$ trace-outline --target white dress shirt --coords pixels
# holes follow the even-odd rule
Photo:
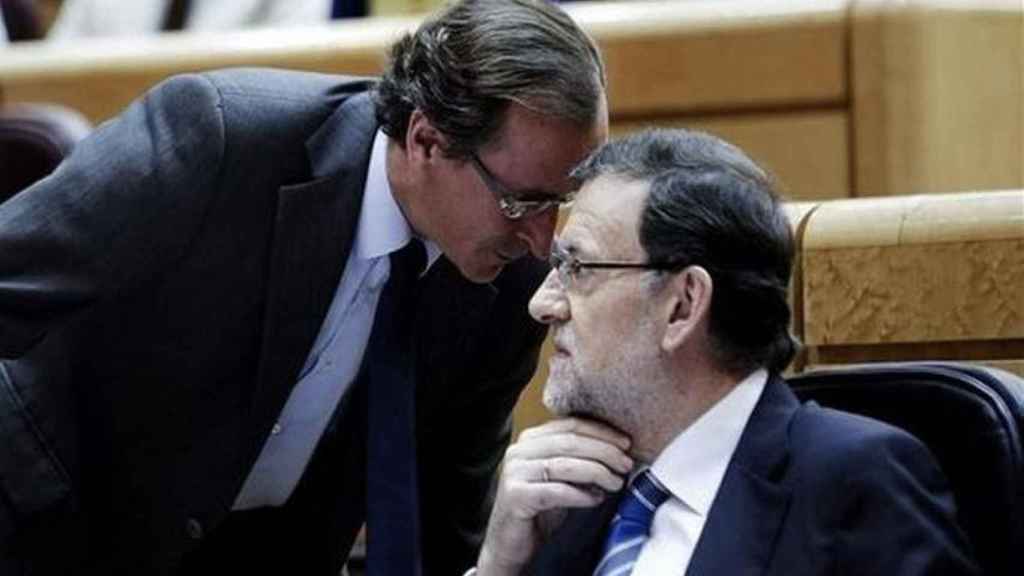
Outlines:
[[[378,300],[390,272],[389,255],[407,244],[415,235],[394,199],[386,174],[387,137],[378,130],[373,145],[357,229],[346,265],[323,324],[282,412],[236,500],[233,509],[240,510],[284,504],[298,483],[340,399],[356,378],[370,336]],[[429,265],[440,256],[440,250],[433,242],[424,241]]]
[[[656,459],[651,468],[655,476],[671,493],[671,497],[656,511],[651,528],[650,537],[643,547],[633,570],[632,576],[684,576],[713,502],[741,435],[767,382],[767,371],[760,369],[747,376],[738,385],[670,443]]]

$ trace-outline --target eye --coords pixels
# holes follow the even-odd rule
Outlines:
[[[571,258],[566,261],[568,275],[575,279],[578,277],[583,270],[583,267],[580,261],[575,258]]]

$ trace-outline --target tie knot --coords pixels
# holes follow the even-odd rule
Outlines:
[[[654,476],[650,469],[646,469],[635,476],[619,503],[618,512],[610,524],[602,558],[595,569],[594,576],[623,576],[629,574],[648,536],[656,509],[667,500],[670,494]]]
[[[656,510],[660,506],[667,500],[670,494],[656,478],[649,469],[645,469],[633,479],[619,505],[618,516],[624,520],[642,525],[649,526]]]
[[[633,480],[629,487],[632,497],[634,497],[652,512],[669,498],[670,494],[668,490],[660,483],[648,467],[638,474]]]

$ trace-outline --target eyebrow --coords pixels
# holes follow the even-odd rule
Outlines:
[[[579,246],[570,240],[567,241],[560,238],[555,238],[552,244],[552,249],[553,251],[557,250],[577,257],[581,252]]]

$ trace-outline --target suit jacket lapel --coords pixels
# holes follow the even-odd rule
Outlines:
[[[256,456],[265,436],[295,383],[296,378],[321,326],[338,284],[353,241],[364,189],[371,148],[377,126],[369,93],[360,93],[344,101],[307,143],[313,181],[280,187],[278,205],[272,244],[263,335],[256,391],[253,397],[252,415],[256,423],[252,459]]]
[[[776,536],[787,511],[791,492],[781,481],[788,459],[788,424],[799,404],[786,384],[780,378],[772,376],[769,381],[744,431],[713,504],[687,570],[687,576],[727,574],[755,575],[765,571],[770,560]]]

